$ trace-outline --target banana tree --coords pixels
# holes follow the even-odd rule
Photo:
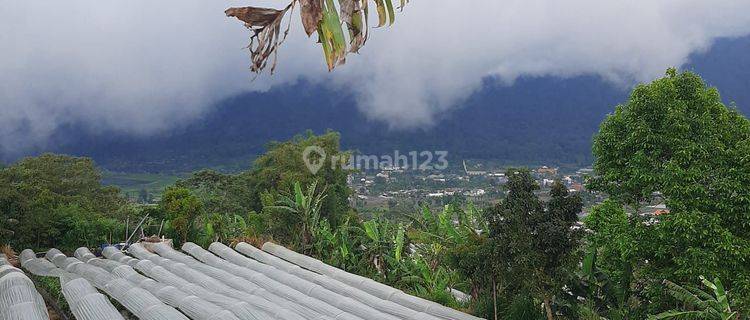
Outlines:
[[[303,27],[309,38],[315,32],[318,36],[318,41],[321,45],[329,71],[333,70],[336,66],[345,63],[347,53],[358,53],[360,48],[365,44],[369,36],[368,26],[371,7],[371,1],[378,17],[377,28],[395,23],[395,2],[398,1],[399,9],[403,8],[409,0],[296,0],[291,0],[285,8],[279,9],[255,7],[242,7],[230,8],[225,11],[226,15],[241,20],[251,32],[250,42],[248,46],[251,56],[251,71],[259,73],[267,67],[270,59],[272,74],[276,65],[278,48],[285,40],[290,30],[291,18],[285,20],[287,13],[291,14],[295,8],[299,7]]]
[[[323,202],[326,196],[324,187],[319,192],[317,186],[317,180],[310,184],[304,193],[299,182],[295,182],[293,194],[287,195],[281,195],[275,206],[269,206],[266,208],[285,210],[297,216],[301,230],[301,246],[305,252],[309,251],[314,239],[318,237],[318,233],[320,224],[320,212]]]
[[[451,292],[451,288],[457,283],[457,274],[442,265],[438,266],[431,265],[429,261],[418,255],[411,256],[409,262],[405,264],[408,276],[402,277],[400,284],[405,287],[410,287],[416,295],[446,305],[451,305],[455,306],[456,301]]]
[[[362,258],[368,266],[374,270],[376,275],[387,281],[394,281],[400,278],[404,270],[401,264],[404,259],[406,244],[405,227],[400,224],[395,224],[385,220],[372,219],[363,223],[361,230],[360,228]]]
[[[671,295],[688,307],[692,309],[687,311],[673,310],[650,316],[649,320],[674,319],[701,319],[734,320],[739,319],[739,315],[736,311],[732,311],[728,296],[720,280],[717,278],[712,282],[701,276],[701,280],[704,286],[712,291],[713,295],[699,288],[686,286],[684,287],[665,280],[664,284]]]
[[[469,205],[465,211],[453,205],[447,205],[439,213],[434,213],[425,205],[418,214],[406,216],[412,221],[407,235],[413,240],[415,251],[425,258],[433,268],[437,265],[445,264],[445,248],[455,248],[466,244],[470,239],[474,239],[480,236],[483,230],[486,230],[486,223],[480,213],[473,205]]]
[[[446,205],[441,212],[435,214],[426,206],[422,208],[419,214],[406,216],[412,221],[412,231],[410,234],[417,241],[421,243],[440,243],[444,245],[458,245],[463,244],[470,235],[480,235],[483,231],[487,229],[486,222],[476,208],[471,203],[465,211],[453,205]]]
[[[612,280],[608,274],[597,265],[598,258],[597,248],[592,246],[585,250],[587,250],[583,257],[581,268],[575,272],[577,280],[572,282],[570,289],[573,294],[572,296],[565,296],[570,300],[565,302],[568,305],[578,304],[580,302],[575,297],[585,297],[587,302],[585,306],[580,306],[579,311],[588,314],[585,316],[580,316],[584,319],[599,319],[596,314],[599,312],[613,319],[627,319],[626,314],[631,312],[627,303],[630,295],[625,287],[629,285],[629,280],[624,283],[618,283]],[[632,273],[631,269],[626,271]]]
[[[330,265],[336,266],[344,270],[357,271],[353,269],[359,265],[356,249],[358,244],[351,234],[355,228],[351,227],[348,219],[333,230],[330,224],[326,219],[321,219],[313,246],[315,255]]]

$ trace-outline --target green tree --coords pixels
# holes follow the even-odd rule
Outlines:
[[[333,158],[348,159],[348,153],[340,151],[340,137],[338,133],[332,132],[317,136],[308,131],[306,135],[295,136],[291,141],[271,143],[267,152],[256,160],[252,169],[242,174],[247,179],[253,192],[252,196],[253,210],[260,213],[264,206],[261,200],[262,193],[269,193],[271,198],[275,198],[289,190],[293,190],[295,183],[303,185],[309,185],[314,181],[318,181],[327,188],[326,196],[321,207],[321,217],[327,219],[334,227],[350,218],[351,211],[348,200],[351,191],[347,184],[347,176],[351,172],[340,165],[332,164]],[[308,169],[303,158],[304,150],[309,147],[318,147],[325,151],[326,155],[320,170],[314,173]]]
[[[684,283],[704,274],[726,279],[728,287],[745,297],[750,297],[750,226],[747,214],[750,210],[750,121],[735,109],[724,106],[717,90],[707,86],[699,76],[690,72],[679,73],[670,68],[665,77],[635,88],[627,102],[606,118],[594,140],[593,152],[595,157],[594,168],[597,176],[588,183],[591,189],[607,193],[610,197],[629,207],[631,223],[647,226],[635,250],[642,253],[637,259],[642,262],[648,261],[640,272],[651,282],[645,290],[653,307],[668,302],[658,297],[663,295],[661,281],[668,278]],[[669,213],[655,217],[649,222],[636,211],[655,192],[660,192],[666,200]]]
[[[576,263],[574,252],[578,246],[579,236],[573,227],[577,220],[577,214],[581,212],[582,204],[580,197],[569,194],[567,190],[560,182],[556,182],[551,192],[551,200],[546,204],[539,200],[534,192],[540,188],[527,170],[509,170],[508,195],[506,199],[486,212],[489,223],[489,236],[492,243],[494,259],[497,263],[496,270],[498,277],[506,282],[520,282],[522,291],[530,292],[543,301],[548,319],[553,319],[552,301],[556,294],[560,293],[569,278],[572,267]]]
[[[250,182],[246,173],[237,175],[225,174],[212,170],[202,170],[194,173],[186,179],[177,181],[174,186],[190,189],[205,205],[206,212],[215,213],[229,213],[233,215],[243,215],[253,209],[255,204],[252,201],[254,189],[250,188]]]
[[[187,189],[199,199],[202,205],[204,215],[198,218],[204,227],[203,234],[205,243],[217,240],[227,240],[242,237],[247,234],[247,218],[253,209],[253,193],[246,175],[242,174],[224,174],[211,170],[202,170],[194,173],[186,179],[177,181],[174,186]],[[208,228],[213,232],[208,235]]]
[[[174,229],[181,242],[193,241],[195,235],[195,224],[196,220],[203,212],[203,204],[199,199],[186,188],[174,187],[169,187],[163,195],[160,205],[170,223],[170,227]]]
[[[668,200],[671,209],[681,210],[696,209],[705,212],[722,212],[722,219],[736,231],[746,231],[750,223],[744,215],[750,208],[750,122],[735,109],[724,106],[716,89],[707,87],[700,77],[690,72],[678,73],[670,68],[666,77],[635,88],[628,102],[617,107],[614,113],[606,118],[594,140],[593,151],[595,158],[594,167],[596,175],[589,185],[594,190],[605,192],[612,197],[634,207],[651,197],[652,192],[662,192]]]
[[[114,219],[104,217],[94,212],[90,212],[85,209],[74,204],[58,206],[52,214],[53,222],[49,233],[59,240],[53,246],[61,250],[72,251],[82,246],[89,247],[89,248],[98,246],[104,243],[110,243],[109,237],[118,236],[122,228],[122,224]]]
[[[76,243],[65,243],[63,237],[68,230],[62,227],[69,221],[89,222],[93,223],[101,220],[112,219],[119,222],[131,210],[117,188],[101,185],[101,174],[91,159],[51,154],[45,154],[38,157],[25,158],[9,167],[0,170],[0,211],[5,221],[10,221],[7,234],[13,233],[7,240],[13,246],[20,247],[41,248],[74,246]],[[114,232],[116,227],[113,221],[107,220],[105,226],[83,228],[87,231],[84,235],[90,242],[104,240],[101,234]]]
[[[473,235],[468,237],[464,243],[448,248],[448,265],[452,266],[461,277],[467,281],[468,285],[468,293],[476,300],[480,298],[483,294],[487,296],[492,296],[491,284],[492,282],[492,273],[487,271],[492,269],[492,260],[487,258],[491,254],[487,238],[479,235]]]

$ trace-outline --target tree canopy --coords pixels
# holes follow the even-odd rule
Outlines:
[[[629,225],[622,221],[622,213],[613,203],[605,203],[601,209],[615,218],[596,211],[589,223],[602,235],[609,235],[605,251],[620,252],[622,258],[630,259],[632,253],[638,253],[630,263],[642,264],[641,275],[654,282],[646,282],[646,294],[662,295],[661,280],[668,279],[689,284],[700,276],[720,277],[735,293],[745,297],[750,295],[750,218],[750,121],[733,108],[723,105],[717,89],[708,87],[697,74],[670,69],[665,77],[635,88],[628,101],[606,118],[594,139],[595,177],[589,185],[592,189],[604,192],[621,205],[627,205]],[[639,210],[655,194],[661,194],[669,211],[655,217],[646,216]],[[627,240],[637,234],[638,241]],[[633,247],[610,248],[624,245]]]
[[[347,217],[349,210],[348,198],[351,192],[347,184],[347,177],[350,171],[339,165],[334,165],[333,158],[347,159],[347,153],[340,150],[340,137],[338,133],[330,132],[317,136],[309,132],[303,135],[299,135],[288,141],[269,144],[267,152],[255,160],[252,169],[243,175],[247,175],[253,189],[257,191],[255,195],[257,204],[262,206],[253,208],[259,212],[263,209],[260,197],[263,192],[270,192],[272,197],[293,190],[296,183],[307,186],[317,180],[319,186],[326,189],[326,195],[321,208],[321,215],[335,225]],[[320,170],[314,173],[308,169],[303,158],[304,150],[312,146],[321,148],[325,152],[326,156]]]
[[[4,221],[0,236],[0,242],[6,242],[21,247],[44,248],[57,246],[63,248],[80,245],[84,243],[91,245],[106,241],[107,237],[118,230],[115,222],[116,218],[126,215],[129,209],[117,188],[100,185],[101,175],[91,159],[49,154],[45,154],[38,157],[24,159],[6,168],[0,170],[0,213]]]
[[[569,279],[569,271],[576,262],[574,253],[578,247],[578,243],[581,235],[573,227],[583,206],[581,198],[577,195],[572,195],[559,181],[555,182],[551,191],[551,200],[547,203],[540,201],[535,193],[540,188],[529,172],[523,169],[515,170],[511,169],[508,178],[508,196],[497,205],[487,210],[485,214],[489,223],[489,237],[492,243],[493,259],[497,263],[494,267],[498,278],[510,285],[520,285],[520,290],[535,295],[544,301],[548,319],[554,318],[551,303],[555,295],[562,293],[562,288]]]
[[[728,211],[735,214],[723,214],[740,228],[747,228],[750,224],[746,219],[738,219],[736,213],[749,212],[750,205],[750,121],[735,109],[726,107],[722,102],[717,89],[708,87],[698,75],[690,72],[678,73],[672,68],[665,77],[649,84],[636,87],[627,103],[617,107],[614,114],[609,115],[602,124],[599,132],[594,139],[593,152],[595,157],[594,168],[598,176],[590,184],[594,189],[605,192],[612,197],[634,206],[650,197],[653,192],[663,192],[673,209],[695,208],[704,211]],[[711,198],[724,201],[705,201]]]

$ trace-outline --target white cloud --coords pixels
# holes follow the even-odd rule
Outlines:
[[[95,129],[108,129],[137,134],[152,134],[202,116],[215,102],[245,90],[260,90],[306,77],[356,91],[360,110],[373,119],[387,121],[393,128],[404,128],[431,125],[437,115],[456,107],[489,75],[511,82],[519,76],[572,76],[594,73],[621,85],[651,79],[663,73],[665,68],[683,64],[691,53],[708,49],[715,38],[750,34],[750,2],[743,0],[644,0],[622,1],[579,0],[475,0],[471,1],[413,0],[391,28],[376,30],[361,55],[350,56],[348,63],[329,75],[325,70],[321,50],[297,28],[281,51],[277,74],[251,82],[246,52],[241,50],[248,38],[240,23],[223,16],[225,7],[247,5],[239,2],[224,3],[199,0],[131,1],[127,3],[83,1],[4,1],[0,15],[0,103],[0,150],[10,151],[44,143],[59,125],[83,123]],[[265,5],[283,2],[264,0]]]
[[[496,76],[510,83],[520,76],[554,76],[567,77],[585,74],[597,74],[619,85],[648,80],[663,74],[667,67],[683,65],[691,53],[707,49],[715,38],[737,36],[750,33],[750,1],[702,1],[680,0],[668,1],[530,0],[489,1],[413,1],[390,33],[377,33],[363,57],[345,68],[366,74],[356,87],[361,88],[360,109],[373,118],[385,120],[398,127],[430,124],[437,113],[455,107],[480,84],[483,77]]]

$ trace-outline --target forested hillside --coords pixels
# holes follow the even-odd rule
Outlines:
[[[303,81],[293,86],[277,87],[266,93],[249,93],[229,99],[216,106],[213,112],[185,127],[156,136],[140,138],[109,133],[92,133],[81,127],[69,126],[59,131],[44,151],[62,152],[92,157],[107,169],[132,172],[185,172],[208,166],[231,171],[247,167],[251,159],[262,152],[267,141],[288,139],[306,128],[319,133],[332,129],[341,133],[343,147],[370,153],[390,153],[394,150],[449,150],[454,163],[463,158],[492,159],[508,164],[548,164],[581,166],[591,164],[591,138],[602,119],[620,102],[625,100],[631,88],[614,86],[596,77],[582,76],[570,79],[561,79],[550,77],[520,79],[510,87],[491,79],[486,79],[484,86],[454,111],[447,113],[431,128],[402,131],[389,130],[387,124],[368,121],[356,108],[354,98],[346,92],[338,92]],[[750,112],[750,37],[720,40],[708,52],[694,56],[686,69],[692,69],[703,75],[709,85],[721,87],[723,100],[729,104],[734,102],[745,115]]]

